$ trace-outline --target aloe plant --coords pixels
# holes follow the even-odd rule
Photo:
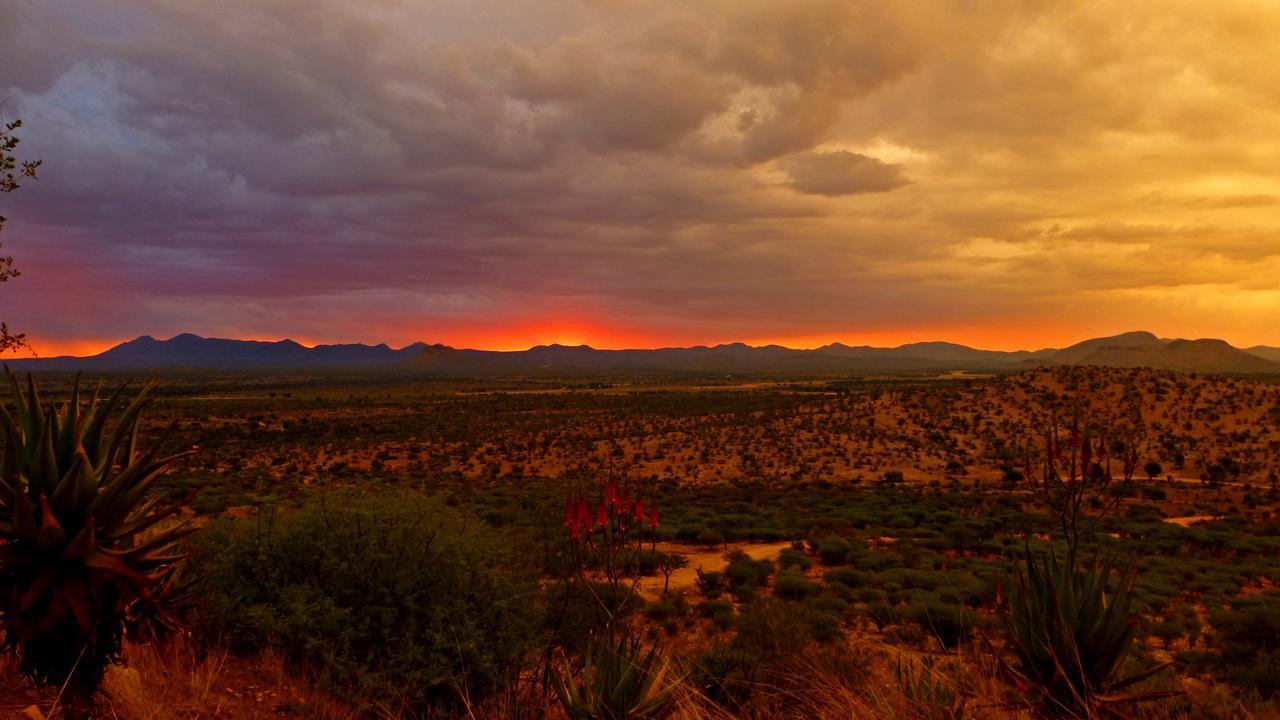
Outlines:
[[[144,387],[109,428],[114,411],[123,405],[123,386],[103,402],[96,391],[87,403],[82,401],[78,377],[69,402],[44,407],[34,381],[28,376],[25,394],[14,375],[7,371],[17,416],[0,407],[0,435],[4,442],[0,483],[0,647],[17,655],[21,671],[37,683],[65,686],[68,697],[88,703],[107,666],[118,659],[126,626],[145,608],[152,616],[163,615],[160,599],[181,555],[174,546],[193,530],[184,523],[169,523],[176,511],[152,491],[163,470],[188,452],[159,457],[159,444],[144,451],[139,446],[140,418],[155,386]]]
[[[677,685],[669,676],[671,663],[661,655],[656,644],[645,648],[637,638],[625,636],[615,645],[607,641],[590,643],[585,654],[584,667],[577,680],[557,674],[553,675],[553,690],[570,720],[627,720],[658,717],[665,709]]]
[[[1132,564],[1119,569],[1111,560],[1096,556],[1091,562],[1079,564],[1061,562],[1052,548],[1039,559],[1030,551],[1009,577],[1003,615],[1016,664],[1005,667],[1020,686],[1031,693],[1038,716],[1049,718],[1090,718],[1098,716],[1118,716],[1117,706],[1177,694],[1164,692],[1128,694],[1121,692],[1165,669],[1169,663],[1159,664],[1143,672],[1121,679],[1116,676],[1133,649],[1138,621],[1132,605],[1135,576]],[[1112,578],[1118,571],[1118,580],[1112,585]]]

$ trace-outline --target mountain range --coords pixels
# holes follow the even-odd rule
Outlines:
[[[1117,367],[1149,367],[1190,372],[1232,374],[1280,374],[1280,348],[1260,346],[1240,350],[1219,339],[1162,339],[1149,332],[1129,332],[1121,335],[1092,339],[1065,348],[1030,351],[987,351],[947,342],[923,342],[885,348],[834,343],[814,349],[792,349],[777,345],[752,346],[741,343],[662,349],[602,350],[586,346],[542,345],[521,351],[495,351],[454,348],[439,344],[417,343],[396,349],[386,345],[346,344],[305,346],[289,339],[272,342],[199,337],[188,332],[163,341],[144,335],[92,356],[13,359],[6,363],[15,370],[87,370],[206,369],[229,370],[276,369],[388,369],[457,376],[536,373],[590,374],[633,373],[753,374],[760,373],[827,374],[986,372],[1011,372],[1038,366],[1083,364]]]

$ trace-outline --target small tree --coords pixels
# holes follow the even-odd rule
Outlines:
[[[1144,471],[1150,480],[1154,480],[1163,473],[1163,469],[1160,463],[1153,460],[1147,462],[1144,466]]]
[[[20,179],[35,179],[42,161],[19,161],[14,152],[20,141],[14,133],[22,127],[20,119],[6,123],[0,122],[0,193],[10,193],[20,188]],[[0,321],[0,353],[28,346],[24,334],[11,332],[6,323]],[[0,255],[0,284],[20,275],[15,266],[13,257]],[[0,214],[0,231],[3,231],[6,218]]]
[[[664,577],[663,594],[669,593],[669,584],[672,574],[681,569],[688,567],[689,563],[688,559],[684,556],[677,553],[662,553],[660,557],[658,566]]]

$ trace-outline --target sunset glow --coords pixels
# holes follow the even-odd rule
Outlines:
[[[1219,337],[1239,346],[1280,343],[1280,97],[1266,68],[1280,65],[1280,5],[1268,2],[1031,4],[791,2],[531,0],[408,2],[19,2],[0,26],[3,114],[24,119],[22,152],[44,160],[40,178],[4,200],[4,249],[24,271],[0,293],[4,322],[30,335],[40,355],[89,352],[144,334],[406,344],[419,341],[485,349],[520,349],[551,342],[609,348],[680,346],[738,341],[804,347],[944,340],[993,349],[1033,349],[1138,328],[1167,337]]]

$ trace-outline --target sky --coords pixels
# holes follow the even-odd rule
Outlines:
[[[609,347],[653,347],[739,341],[810,347],[837,340],[856,345],[944,339],[992,349],[1039,348],[1140,328],[1168,337],[1220,337],[1240,346],[1280,341],[1280,2],[997,1],[703,0],[362,0],[0,0],[0,114],[24,120],[20,157],[42,158],[41,179],[0,200],[5,254],[14,255],[24,275],[0,287],[0,319],[31,336],[40,355],[92,352],[137,335],[180,334],[321,342],[439,343],[510,350],[551,342]]]

